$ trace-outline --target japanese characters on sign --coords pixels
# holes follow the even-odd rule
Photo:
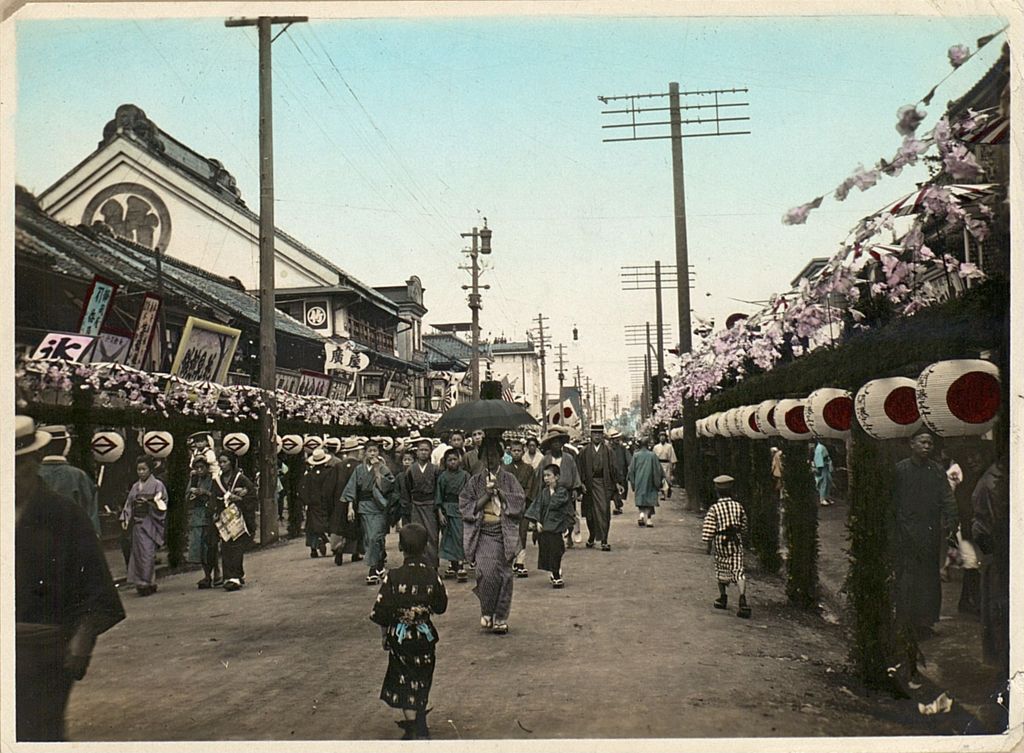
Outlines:
[[[193,317],[188,317],[170,373],[188,381],[209,381],[224,385],[241,332],[240,330]]]
[[[75,362],[79,362],[94,341],[94,337],[76,334],[56,332],[46,334],[33,354],[32,358],[36,360],[49,359],[57,359]]]
[[[89,361],[94,364],[101,363],[111,363],[124,364],[133,338],[129,332],[123,334],[104,331],[99,334],[89,355]]]
[[[117,284],[96,275],[85,296],[83,303],[83,309],[79,325],[79,334],[94,336],[98,336],[112,303],[113,298],[118,288]]]
[[[349,373],[357,373],[366,369],[370,363],[369,354],[356,351],[354,343],[349,341],[342,345],[331,342],[325,343],[326,357],[325,370],[329,372],[343,371]]]
[[[125,365],[135,368],[142,368],[149,350],[153,335],[156,329],[158,315],[162,302],[158,296],[147,293],[144,298],[136,324],[130,347],[124,361]]]
[[[300,375],[296,372],[280,369],[276,373],[276,389],[282,390],[287,392],[296,393],[298,389],[300,379]]]
[[[327,397],[330,387],[331,379],[328,375],[313,371],[306,370],[302,370],[298,385],[297,394],[303,395]]]

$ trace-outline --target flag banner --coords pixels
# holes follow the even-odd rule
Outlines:
[[[99,335],[113,301],[113,297],[118,289],[118,285],[97,275],[95,275],[83,301],[83,307],[78,330],[80,334],[94,336]]]
[[[141,369],[145,362],[154,333],[157,328],[158,315],[162,302],[159,297],[150,293],[146,293],[140,309],[132,339],[131,345],[125,358],[124,364],[134,368]]]

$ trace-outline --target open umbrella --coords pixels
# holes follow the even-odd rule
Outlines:
[[[435,432],[451,431],[456,429],[470,432],[476,430],[502,430],[513,429],[528,425],[537,425],[538,421],[520,405],[501,399],[481,399],[473,402],[459,403],[441,415],[433,426]],[[486,389],[482,389],[482,393],[486,394]]]

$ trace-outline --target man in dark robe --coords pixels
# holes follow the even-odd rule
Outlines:
[[[954,535],[958,521],[956,502],[945,472],[938,463],[930,459],[935,443],[933,436],[926,429],[916,433],[910,440],[911,456],[895,464],[894,507],[895,521],[892,540],[895,572],[895,606],[898,619],[918,640],[930,636],[932,624],[939,619],[941,600],[940,566],[947,539]],[[910,675],[914,677],[917,657],[908,660]]]
[[[428,566],[437,569],[439,565],[438,545],[439,539],[439,527],[436,503],[436,488],[439,469],[431,463],[430,458],[432,448],[429,440],[424,438],[417,441],[416,448],[416,458],[407,473],[405,481],[401,486],[401,490],[405,497],[403,505],[408,512],[409,520],[422,526],[427,533],[427,543],[422,559]]]
[[[622,514],[624,501],[628,492],[627,477],[632,458],[631,454],[622,442],[622,435],[617,429],[613,429],[608,432],[608,445],[611,453],[614,482],[615,486],[612,499],[614,505],[613,514],[618,515]]]
[[[592,424],[591,429],[591,441],[580,453],[578,463],[583,490],[582,511],[587,521],[588,535],[587,548],[593,548],[598,541],[602,551],[611,551],[609,540],[611,497],[615,487],[615,478],[611,453],[604,439],[604,427],[600,424]]]
[[[306,545],[310,550],[310,558],[326,557],[327,539],[330,518],[341,492],[337,483],[337,468],[330,463],[330,455],[321,447],[314,450],[308,458],[300,492],[303,500],[306,515],[305,520]]]
[[[973,537],[981,554],[981,574],[980,607],[982,623],[982,655],[985,662],[1000,667],[1003,681],[1009,681],[1009,641],[1010,516],[1009,480],[1005,458],[991,465],[976,485],[972,497],[974,512],[972,524]]]
[[[46,432],[36,430],[34,421],[26,416],[15,416],[15,494],[14,606],[16,614],[15,676],[16,738],[20,742],[65,740],[64,714],[73,683],[85,676],[97,637],[126,617],[96,533],[86,513],[74,502],[53,492],[39,477],[40,451],[51,438]]]
[[[338,489],[340,489],[338,502],[334,506],[328,528],[330,544],[334,555],[335,564],[339,566],[343,564],[343,554],[350,554],[352,563],[361,560],[365,550],[362,543],[362,535],[358,517],[354,515],[350,516],[351,503],[347,501],[341,496],[359,462],[357,456],[363,446],[354,436],[343,439],[342,450],[344,454],[336,468]]]

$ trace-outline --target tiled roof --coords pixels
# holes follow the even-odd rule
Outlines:
[[[156,286],[154,252],[136,244],[70,227],[28,207],[18,206],[16,210],[16,251],[30,256],[49,265],[53,269],[89,281],[95,273],[124,285],[134,286],[142,290],[154,290]],[[237,287],[230,281],[168,256],[162,256],[161,261],[162,282],[165,296],[186,302],[199,302],[208,307],[257,325],[260,320],[258,299]],[[278,330],[295,337],[321,342],[324,338],[283,312],[275,309],[275,325]]]

